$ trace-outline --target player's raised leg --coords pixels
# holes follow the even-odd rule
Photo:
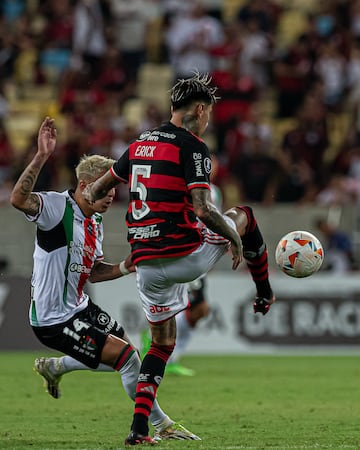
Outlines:
[[[261,312],[264,316],[269,310],[271,305],[276,300],[272,290],[269,279],[268,264],[268,254],[266,246],[252,209],[250,206],[238,206],[232,208],[225,212],[236,224],[238,233],[241,237],[243,245],[243,253],[246,263],[256,287],[257,292],[254,303],[254,312]]]

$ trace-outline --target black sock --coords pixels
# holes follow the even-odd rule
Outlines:
[[[269,280],[268,267],[268,253],[261,233],[251,207],[247,206],[237,207],[247,214],[248,224],[245,233],[241,238],[243,245],[243,254],[249,270],[256,287],[258,296],[270,299],[273,295]]]

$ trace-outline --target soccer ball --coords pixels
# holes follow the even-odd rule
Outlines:
[[[275,255],[275,260],[278,267],[286,274],[292,277],[299,278],[307,277],[313,274],[319,270],[323,262],[324,256],[323,248],[319,240],[311,233],[304,231],[292,231],[281,238],[276,248]]]

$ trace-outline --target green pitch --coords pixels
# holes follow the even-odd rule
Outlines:
[[[197,375],[191,378],[166,376],[158,392],[161,406],[171,416],[202,437],[203,441],[195,442],[177,441],[160,443],[157,449],[270,449],[360,449],[360,359],[356,356],[256,356],[210,357],[186,357],[183,363],[197,371]],[[43,391],[42,378],[32,371],[33,358],[39,354],[23,353],[0,353],[0,449],[124,449],[123,441],[128,433],[132,415],[132,404],[123,391],[119,374],[84,372],[69,373],[62,379],[62,398],[56,401]]]

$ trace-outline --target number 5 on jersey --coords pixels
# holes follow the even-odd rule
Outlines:
[[[150,209],[146,203],[147,190],[144,184],[139,181],[140,176],[144,178],[150,178],[151,169],[151,165],[146,165],[134,164],[132,167],[131,189],[131,193],[138,193],[139,199],[132,201],[132,214],[135,220],[141,219],[147,215],[150,211]],[[139,204],[141,205],[139,208]]]

